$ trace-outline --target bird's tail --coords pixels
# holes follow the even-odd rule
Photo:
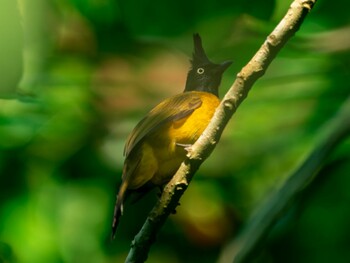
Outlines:
[[[120,187],[119,191],[116,197],[116,201],[114,211],[112,226],[112,232],[111,236],[112,240],[116,237],[115,236],[120,217],[123,213],[123,203],[125,195],[127,191],[127,184],[124,182],[123,182]]]

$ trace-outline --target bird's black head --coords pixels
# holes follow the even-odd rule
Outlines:
[[[189,91],[203,91],[211,93],[218,96],[218,90],[221,80],[223,72],[233,63],[230,61],[226,61],[220,64],[216,64],[210,61],[207,56],[202,46],[202,42],[199,34],[193,34],[194,46],[194,51],[193,56],[191,62],[192,66],[188,73],[187,77],[186,86],[184,92]]]

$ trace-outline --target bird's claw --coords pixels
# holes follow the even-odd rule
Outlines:
[[[191,154],[192,150],[192,144],[188,144],[176,143],[176,146],[183,147],[184,150],[189,154]]]

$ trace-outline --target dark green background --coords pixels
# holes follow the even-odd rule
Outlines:
[[[24,1],[4,0],[0,13],[0,70],[0,262],[40,263],[57,262],[123,262],[130,244],[156,199],[156,192],[134,205],[127,203],[115,241],[109,242],[109,237],[116,187],[120,182],[123,160],[123,145],[129,132],[141,117],[162,99],[182,91],[192,50],[192,33],[200,32],[209,57],[216,62],[231,59],[235,62],[225,74],[220,90],[221,96],[228,90],[237,73],[251,57],[285,13],[290,3],[286,0],[218,1],[211,0],[147,1],[42,0]],[[276,58],[263,78],[258,81],[227,127],[218,146],[196,175],[177,210],[166,223],[150,253],[149,262],[215,262],[223,246],[235,235],[252,212],[270,192],[276,189],[313,148],[319,139],[318,131],[331,119],[350,94],[350,33],[349,0],[319,1],[304,22],[301,29]],[[278,223],[256,258],[256,262],[318,262],[348,262],[350,238],[350,141],[346,140],[324,165],[316,180]]]

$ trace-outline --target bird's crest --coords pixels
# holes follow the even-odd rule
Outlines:
[[[202,41],[200,35],[197,33],[193,35],[194,46],[194,50],[191,62],[193,67],[193,65],[199,65],[208,64],[212,63],[208,58],[204,50],[202,45]]]

